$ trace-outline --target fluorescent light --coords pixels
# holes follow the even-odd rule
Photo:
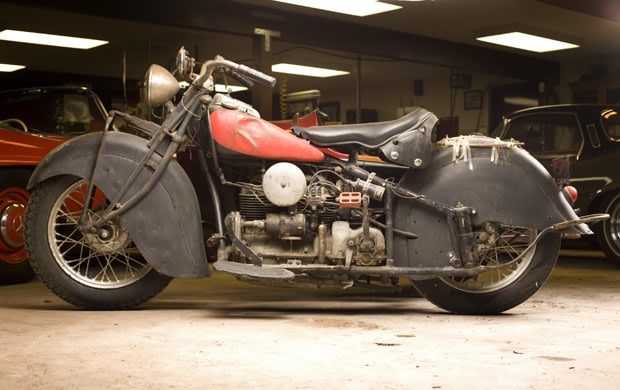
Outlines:
[[[99,40],[57,35],[37,33],[13,30],[4,30],[0,32],[0,40],[34,44],[81,49],[90,49],[109,43],[108,41]]]
[[[510,32],[501,34],[487,36],[475,38],[478,40],[491,43],[540,53],[561,50],[575,48],[580,46],[570,43],[561,41],[529,34],[520,32]]]
[[[402,8],[401,6],[385,3],[375,0],[290,0],[273,0],[278,2],[307,7],[333,12],[346,14],[361,17],[390,11]]]
[[[12,72],[25,68],[25,66],[21,65],[8,64],[4,64],[0,63],[0,72]]]
[[[532,107],[540,105],[538,99],[514,96],[514,97],[509,96],[504,98],[504,102],[508,104],[519,106],[528,107]]]
[[[271,69],[273,72],[282,73],[292,74],[315,77],[321,77],[321,78],[337,76],[349,74],[349,72],[324,68],[306,66],[284,63],[274,64]]]

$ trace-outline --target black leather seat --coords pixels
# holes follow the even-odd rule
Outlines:
[[[425,109],[420,108],[402,117],[392,121],[358,124],[353,124],[329,126],[317,126],[305,128],[295,127],[292,129],[295,134],[309,140],[311,144],[321,147],[330,147],[334,146],[350,148],[362,148],[375,149],[384,144],[396,135],[401,133],[407,130],[419,127],[432,113]],[[433,129],[426,129],[430,131]]]

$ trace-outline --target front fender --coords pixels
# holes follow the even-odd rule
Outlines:
[[[162,273],[173,277],[194,278],[210,276],[204,244],[198,201],[192,183],[177,161],[172,160],[154,188],[134,206],[121,214],[121,218],[145,259],[153,268]],[[134,135],[117,132],[108,132],[105,136],[99,167],[95,175],[95,183],[109,198],[114,196],[137,166],[139,161],[148,151],[147,141]],[[93,167],[102,137],[101,133],[90,133],[73,139],[61,145],[45,157],[34,171],[28,184],[28,190],[38,183],[58,175],[70,175],[90,179]],[[135,181],[121,200],[122,204],[132,195],[137,192],[153,173],[152,167],[143,167]],[[156,166],[161,160],[161,156],[154,152],[151,160]]]
[[[450,147],[436,150],[430,164],[425,170],[409,170],[401,180],[400,185],[431,200],[454,206],[459,204],[476,209],[476,214],[471,216],[474,227],[486,221],[541,230],[559,222],[578,219],[577,215],[560,192],[553,179],[540,163],[524,150],[517,147],[492,148],[493,140],[486,137],[471,137],[468,143],[483,145],[482,147],[470,146],[471,155],[464,161],[465,154],[459,151],[460,158],[453,161],[454,149]],[[395,236],[395,260],[399,266],[450,264],[450,252],[455,250],[446,217],[436,211],[414,205],[412,201],[396,197],[394,208],[394,223],[396,228],[416,233],[419,238],[414,241]],[[582,224],[565,230],[568,233],[591,234],[586,225]],[[415,253],[415,264],[411,263],[409,254]]]

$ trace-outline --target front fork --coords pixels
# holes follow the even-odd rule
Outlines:
[[[152,190],[166,170],[167,166],[181,146],[186,144],[188,140],[185,134],[189,124],[201,111],[200,89],[194,88],[183,97],[189,96],[186,111],[193,115],[187,115],[181,110],[175,110],[169,115],[161,126],[118,111],[111,111],[102,134],[97,153],[88,184],[84,206],[80,217],[79,226],[81,231],[87,233],[97,233],[107,223],[135,205]],[[116,194],[111,197],[109,205],[95,221],[90,221],[87,217],[87,210],[93,198],[96,176],[99,172],[100,161],[107,133],[112,130],[113,121],[117,116],[122,118],[128,125],[149,136],[149,150],[141,159],[134,170]],[[120,200],[125,195],[140,173],[144,166],[149,166],[154,172],[138,192],[134,194],[121,205]],[[150,158],[161,149],[165,150],[159,164],[155,165]]]

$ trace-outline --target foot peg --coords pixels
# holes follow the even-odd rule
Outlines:
[[[261,279],[291,280],[295,277],[294,273],[288,270],[280,268],[274,268],[260,267],[250,264],[246,264],[228,261],[216,261],[214,264],[214,268],[219,271],[226,272],[237,276],[250,277]]]

